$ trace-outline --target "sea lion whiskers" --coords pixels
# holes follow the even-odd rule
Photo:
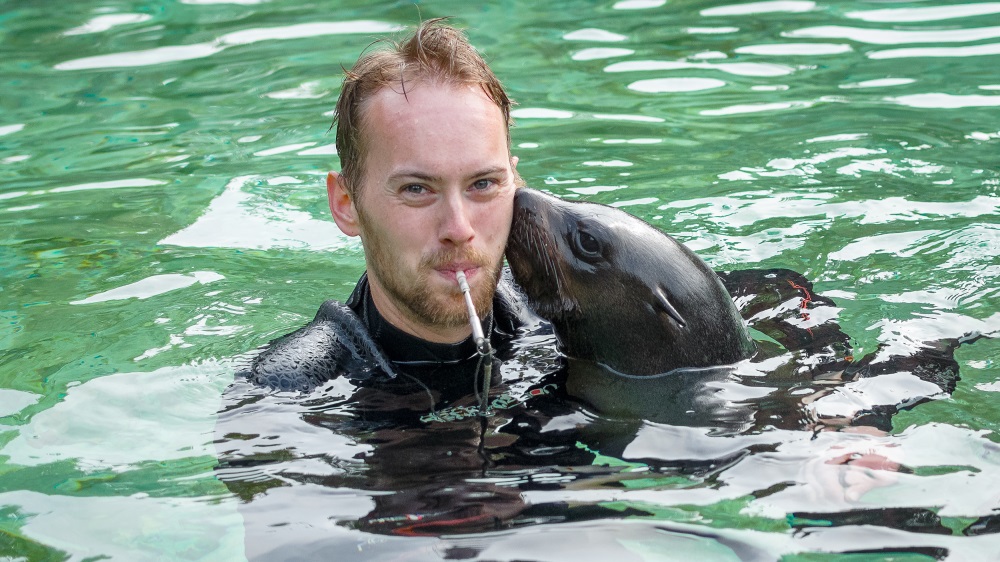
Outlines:
[[[554,255],[557,251],[538,215],[528,213],[522,220],[515,223],[511,236],[523,240],[525,248],[536,258],[534,264],[541,267],[541,271],[537,272],[538,278],[554,283],[554,288],[543,290],[544,298],[540,298],[534,303],[539,312],[546,318],[574,318],[580,314],[580,302],[571,296],[571,292],[566,289],[566,273]]]

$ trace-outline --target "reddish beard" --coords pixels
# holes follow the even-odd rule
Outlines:
[[[367,260],[368,274],[378,279],[380,284],[402,313],[418,323],[452,328],[468,325],[469,319],[461,292],[456,282],[450,289],[442,291],[439,285],[431,285],[431,277],[437,268],[456,263],[468,264],[478,268],[481,275],[470,284],[471,294],[478,314],[483,318],[491,311],[493,298],[501,273],[502,257],[494,258],[483,252],[472,248],[460,248],[438,251],[422,257],[415,272],[409,275],[401,271],[398,264],[386,249],[386,242],[377,234],[361,226]]]

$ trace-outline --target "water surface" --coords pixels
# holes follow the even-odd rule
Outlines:
[[[802,272],[838,304],[837,319],[860,355],[883,345],[907,353],[926,341],[1000,329],[997,149],[1000,144],[1000,4],[993,2],[689,2],[657,0],[510,2],[479,7],[457,2],[394,3],[191,0],[152,2],[94,0],[61,5],[9,0],[0,3],[0,226],[0,556],[38,560],[241,560],[247,532],[265,533],[278,553],[337,552],[338,558],[641,559],[992,560],[999,551],[999,343],[991,338],[958,348],[961,379],[954,393],[895,416],[889,437],[771,430],[731,440],[679,425],[643,424],[616,456],[601,455],[591,434],[572,444],[589,461],[488,477],[487,485],[532,508],[532,519],[514,529],[405,537],[358,525],[386,503],[383,490],[329,485],[290,475],[350,473],[361,443],[305,421],[308,406],[273,398],[271,451],[286,455],[254,473],[266,484],[249,502],[217,479],[216,421],[237,356],[305,323],[325,298],[346,299],[363,269],[362,250],[330,221],[322,181],[327,170],[339,168],[329,125],[342,74],[372,40],[430,17],[454,15],[517,99],[514,151],[526,182],[557,194],[620,206],[688,244],[717,269],[785,267]],[[839,457],[872,452],[909,468],[905,473],[844,465]],[[485,484],[460,470],[442,486]],[[688,471],[657,469],[677,460],[695,467]],[[729,459],[708,469],[705,459]]]

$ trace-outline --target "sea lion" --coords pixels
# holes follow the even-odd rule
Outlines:
[[[603,414],[680,425],[714,426],[738,433],[752,427],[825,428],[864,425],[888,431],[895,412],[952,392],[959,377],[953,350],[978,338],[979,333],[925,342],[906,355],[883,347],[856,359],[849,338],[834,319],[837,308],[833,301],[814,292],[812,285],[803,275],[787,269],[749,270],[717,273],[683,245],[639,219],[617,209],[589,202],[569,202],[524,187],[515,195],[513,222],[506,251],[512,274],[539,315],[551,322],[561,351],[568,357],[566,391]],[[745,321],[765,338],[755,343],[750,337]]]
[[[590,202],[570,202],[524,187],[515,195],[513,221],[506,253],[515,281],[523,288],[536,312],[552,323],[562,352],[572,358],[590,361],[626,376],[652,376],[683,368],[701,368],[732,364],[750,357],[756,347],[743,320],[718,276],[704,261],[678,241],[641,220],[618,209]]]

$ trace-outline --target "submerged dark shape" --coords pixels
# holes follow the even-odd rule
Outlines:
[[[506,252],[515,280],[523,288],[538,313],[553,324],[562,351],[570,357],[594,362],[624,375],[643,376],[662,374],[675,369],[713,367],[735,363],[750,357],[755,349],[744,321],[718,276],[702,259],[680,243],[641,220],[615,208],[588,202],[568,202],[526,187],[515,195],[513,224]]]

